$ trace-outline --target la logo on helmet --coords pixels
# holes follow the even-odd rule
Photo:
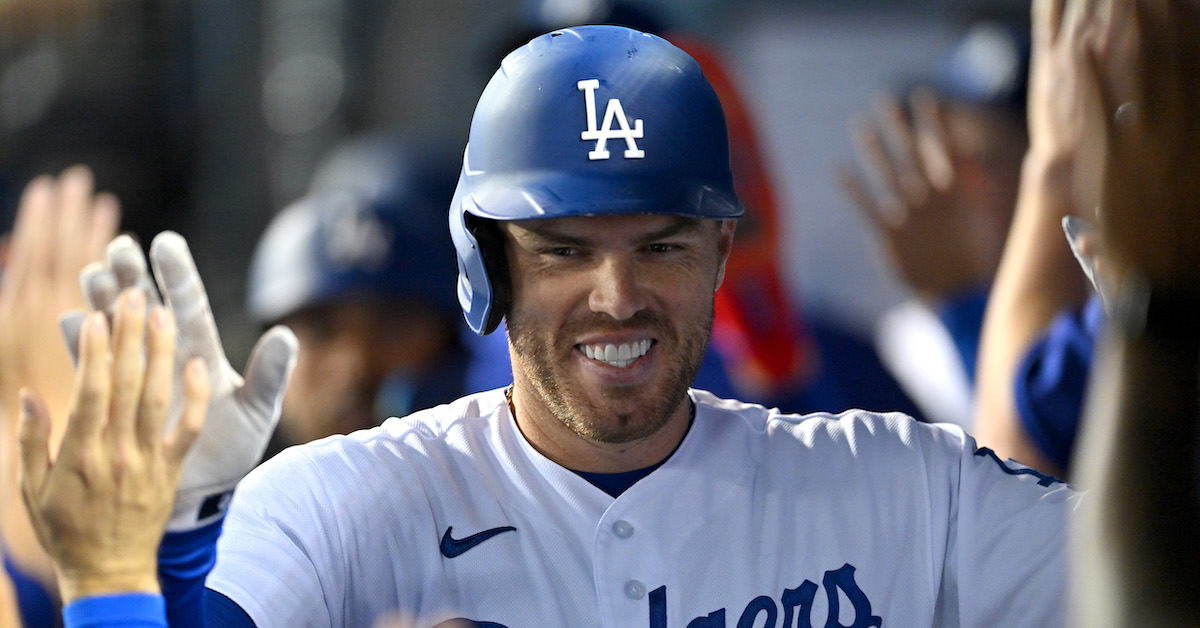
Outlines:
[[[595,148],[588,153],[589,160],[606,160],[611,156],[606,146],[608,139],[624,139],[626,143],[625,158],[633,159],[642,158],[646,155],[637,145],[635,140],[643,137],[643,119],[635,119],[632,128],[618,99],[612,98],[608,102],[602,126],[598,130],[596,112],[595,91],[599,86],[599,79],[578,80],[577,88],[585,93],[585,99],[588,128],[581,133],[581,140],[596,141]],[[615,130],[611,127],[615,119],[620,128]]]

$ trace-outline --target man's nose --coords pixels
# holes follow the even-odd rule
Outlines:
[[[629,259],[610,257],[601,261],[594,271],[592,288],[589,299],[589,305],[592,311],[605,313],[617,320],[627,320],[646,306],[646,295],[640,285],[635,264]]]

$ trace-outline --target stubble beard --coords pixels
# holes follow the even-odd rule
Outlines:
[[[544,406],[560,421],[579,436],[595,442],[610,444],[626,443],[644,438],[663,428],[686,397],[686,391],[694,380],[704,356],[711,333],[713,317],[713,305],[710,301],[702,317],[674,328],[660,316],[644,311],[622,324],[615,324],[609,319],[600,317],[568,323],[556,336],[548,328],[522,316],[510,316],[506,326],[514,351],[514,368],[521,370]],[[558,367],[574,347],[555,347],[555,338],[579,338],[581,331],[617,331],[623,328],[654,329],[661,346],[678,349],[673,356],[666,356],[664,383],[656,391],[614,388],[605,396],[618,400],[642,392],[636,413],[607,409],[583,395],[573,381]],[[697,333],[687,333],[694,328]]]

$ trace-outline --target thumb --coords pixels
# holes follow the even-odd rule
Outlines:
[[[280,324],[265,332],[251,352],[245,372],[245,383],[238,395],[243,404],[261,414],[268,414],[272,423],[278,419],[280,401],[293,368],[298,347],[298,340],[290,329]]]
[[[201,357],[208,365],[211,373],[219,373],[227,364],[207,294],[186,241],[177,233],[165,231],[155,237],[151,245],[150,253],[151,263],[163,296],[175,317],[178,331],[177,354],[184,358]],[[213,381],[214,390],[219,389],[219,384]]]

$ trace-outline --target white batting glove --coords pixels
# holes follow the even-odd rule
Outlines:
[[[225,513],[234,487],[259,461],[278,421],[283,393],[295,361],[298,342],[290,330],[280,325],[266,331],[256,344],[248,360],[245,379],[232,368],[222,347],[207,295],[185,240],[174,232],[162,232],[151,242],[150,257],[158,290],[154,291],[140,246],[127,236],[120,236],[108,246],[106,264],[89,266],[81,274],[81,284],[92,308],[109,312],[121,290],[139,286],[148,292],[148,303],[153,303],[160,291],[175,318],[178,330],[174,390],[182,390],[183,367],[192,357],[201,357],[208,366],[212,395],[205,426],[186,458],[173,512],[166,531],[187,531],[215,521]],[[59,321],[73,355],[77,348],[79,313],[68,313]],[[173,395],[170,416],[164,429],[170,429],[179,418],[183,399]]]

